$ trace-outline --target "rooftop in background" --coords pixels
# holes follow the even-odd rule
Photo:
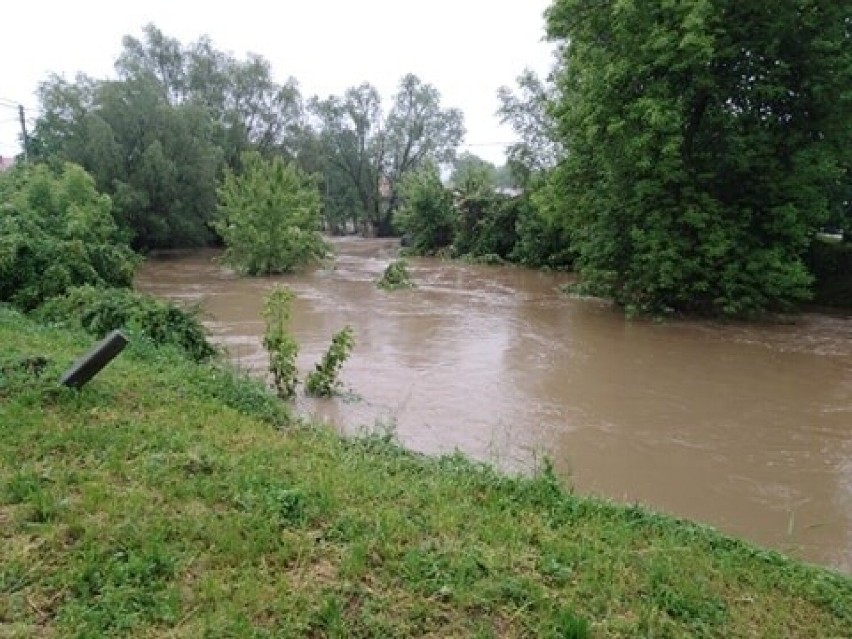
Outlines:
[[[0,154],[0,172],[5,171],[13,167],[16,161],[14,157],[5,157]]]

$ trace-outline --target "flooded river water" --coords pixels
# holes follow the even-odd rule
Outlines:
[[[460,451],[511,471],[528,471],[548,457],[579,491],[637,503],[711,524],[725,531],[846,572],[852,572],[852,318],[811,313],[779,325],[628,321],[599,301],[570,299],[558,290],[570,277],[517,268],[474,266],[423,259],[410,262],[417,289],[388,294],[374,284],[398,248],[393,241],[348,239],[335,241],[338,253],[334,267],[282,278],[241,279],[215,262],[217,252],[194,252],[148,261],[137,278],[137,288],[166,298],[201,303],[212,334],[239,364],[262,373],[267,363],[260,342],[262,297],[280,281],[295,290],[294,331],[301,346],[300,369],[306,373],[327,347],[332,333],[350,323],[358,344],[342,375],[351,394],[336,400],[299,400],[302,409],[331,421],[348,432],[391,427],[405,446],[428,453]]]

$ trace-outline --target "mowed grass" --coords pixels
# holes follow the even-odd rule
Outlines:
[[[433,460],[405,452],[385,438],[346,440],[325,429],[287,423],[286,415],[259,386],[223,369],[190,365],[177,356],[136,345],[80,393],[58,388],[54,379],[91,340],[81,336],[35,325],[11,312],[0,310],[0,637],[846,637],[852,630],[852,581],[845,576],[801,564],[700,527],[636,508],[571,495],[550,472],[531,479],[506,477],[458,456]]]

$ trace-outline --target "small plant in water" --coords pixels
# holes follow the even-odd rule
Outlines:
[[[307,392],[311,395],[321,397],[331,397],[340,385],[338,375],[343,364],[348,358],[354,346],[353,328],[347,326],[333,336],[330,347],[323,357],[322,361],[316,365],[315,370],[309,374],[306,380]]]
[[[390,263],[378,283],[379,288],[386,290],[395,290],[412,288],[415,286],[411,279],[408,269],[408,264],[406,260],[400,259]]]
[[[290,330],[291,304],[294,298],[293,292],[286,287],[278,286],[265,299],[263,314],[265,325],[265,331],[263,339],[263,344],[269,355],[269,369],[273,376],[273,381],[278,394],[281,398],[288,399],[295,396],[298,379],[296,360],[298,353],[298,345]]]

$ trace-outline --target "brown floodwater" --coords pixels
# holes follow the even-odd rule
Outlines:
[[[301,346],[300,369],[307,373],[325,350],[333,333],[348,323],[354,328],[357,345],[342,374],[348,393],[335,400],[298,400],[302,411],[330,421],[348,433],[393,429],[404,446],[433,455],[458,450],[512,472],[527,472],[548,458],[578,491],[631,502],[711,524],[724,531],[842,571],[852,572],[852,317],[808,314],[773,325],[629,321],[600,301],[568,298],[558,290],[571,276],[509,267],[473,266],[428,259],[410,261],[417,289],[386,294],[374,284],[399,247],[390,240],[336,239],[338,255],[333,267],[294,276],[256,279],[240,278],[216,263],[216,251],[182,253],[146,262],[137,279],[137,288],[162,297],[200,303],[213,336],[240,366],[262,373],[267,363],[260,342],[262,297],[279,282],[295,290],[294,331]]]

